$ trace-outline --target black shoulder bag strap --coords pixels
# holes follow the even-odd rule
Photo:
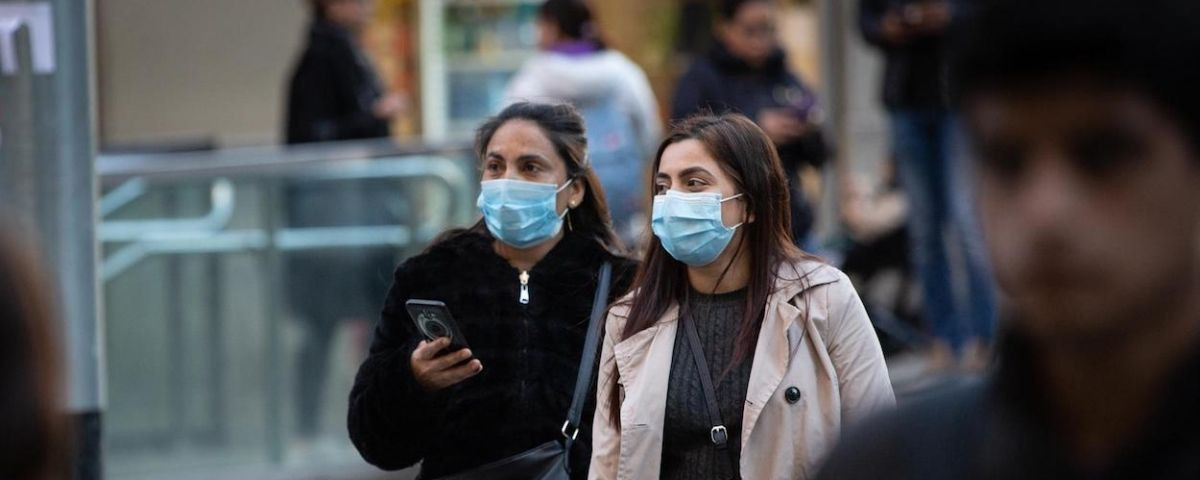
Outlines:
[[[696,365],[704,394],[704,398],[711,426],[710,439],[718,452],[718,456],[725,456],[728,460],[729,469],[720,477],[727,479],[740,478],[740,475],[735,474],[738,470],[731,453],[727,448],[728,438],[728,432],[721,417],[712,379],[698,334],[692,318],[681,317],[680,320],[685,328],[689,347]]]
[[[568,453],[579,432],[586,397],[591,390],[594,371],[597,360],[597,355],[611,284],[611,276],[612,266],[610,262],[604,262],[600,268],[587,333],[578,371],[572,402],[569,408],[567,418],[562,427],[561,432],[566,439]]]

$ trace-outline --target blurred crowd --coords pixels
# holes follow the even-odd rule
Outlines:
[[[1174,0],[859,0],[858,28],[885,61],[880,100],[888,112],[890,155],[873,183],[826,165],[839,161],[819,91],[789,68],[773,0],[718,0],[710,5],[713,43],[679,78],[664,113],[643,69],[604,40],[589,1],[547,0],[537,10],[537,53],[510,79],[503,108],[477,128],[473,148],[479,167],[478,223],[444,232],[424,252],[401,261],[386,286],[371,277],[381,263],[391,269],[394,252],[381,249],[365,256],[307,255],[287,259],[291,313],[305,328],[296,414],[302,435],[314,435],[334,327],[348,320],[372,326],[347,411],[348,436],[366,461],[387,471],[419,466],[422,478],[679,478],[955,479],[959,478],[1200,479],[1200,164],[1200,10]],[[62,479],[69,433],[56,412],[60,394],[50,295],[28,249],[0,241],[0,360],[0,479]],[[388,137],[390,120],[413,107],[407,93],[387,91],[358,38],[372,10],[364,0],[312,0],[309,37],[290,78],[285,129],[288,144]],[[286,186],[289,225],[334,224],[354,214],[329,208],[342,195],[368,202],[385,195],[364,184],[338,191],[298,181]],[[919,358],[925,374],[964,378],[898,400],[893,367],[904,356]],[[838,208],[820,209],[813,179],[840,171]],[[818,212],[835,212],[843,242],[816,233]]]

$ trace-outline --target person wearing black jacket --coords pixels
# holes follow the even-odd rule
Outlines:
[[[396,269],[368,357],[359,369],[350,397],[348,424],[351,439],[365,460],[388,471],[421,463],[421,478],[435,478],[461,473],[559,439],[571,400],[601,265],[608,261],[614,266],[609,303],[628,292],[636,263],[613,253],[618,245],[597,176],[586,162],[586,141],[582,117],[569,105],[516,103],[483,125],[477,133],[476,150],[482,161],[483,181],[479,203],[485,218],[468,230],[448,232],[424,253],[406,260]],[[405,303],[412,298],[445,302],[469,348],[439,356],[447,340],[425,341],[406,312]],[[589,394],[581,429],[570,455],[573,478],[587,477],[594,396]]]
[[[291,78],[287,109],[286,142],[290,144],[388,137],[390,120],[405,108],[400,96],[386,96],[380,82],[359,45],[357,35],[369,17],[368,2],[361,0],[310,0],[314,18],[309,29],[308,42]],[[298,435],[304,443],[319,434],[321,403],[333,340],[343,319],[370,317],[387,288],[388,269],[378,267],[394,262],[394,252],[386,248],[347,250],[311,250],[289,253],[285,257],[291,312],[305,329],[298,360],[296,421]],[[388,225],[400,222],[382,206],[395,199],[395,185],[366,180],[337,182],[299,179],[285,183],[286,219],[289,228]]]
[[[903,480],[984,479],[1192,480],[1200,478],[1200,176],[1200,65],[1194,58],[1200,47],[1200,8],[1174,0],[990,0],[963,32],[952,73],[957,100],[977,153],[978,198],[988,243],[1007,308],[998,349],[998,367],[982,379],[862,424],[832,453],[819,478],[833,480],[888,479]]]
[[[970,177],[960,123],[946,105],[946,58],[951,30],[968,18],[977,0],[861,0],[859,20],[864,39],[881,50],[886,60],[882,97],[890,118],[891,141],[901,182],[910,204],[909,232],[914,266],[921,281],[923,317],[935,336],[932,365],[949,368],[955,354],[962,354],[964,366],[976,363],[985,357],[993,336],[996,304],[990,270],[974,205],[970,198]],[[963,303],[956,300],[952,258],[960,258],[968,292]],[[954,243],[946,242],[946,228],[955,229]]]
[[[806,199],[798,177],[803,165],[820,168],[830,154],[820,128],[821,112],[814,92],[787,68],[785,55],[775,37],[775,6],[770,0],[723,0],[718,8],[717,38],[708,54],[695,60],[677,84],[672,104],[671,119],[678,121],[700,112],[736,112],[751,118],[768,136],[776,146],[792,188],[791,202],[793,238],[800,244],[806,240],[814,222],[813,208]]]
[[[405,109],[403,98],[397,95],[387,95],[378,77],[355,37],[368,19],[369,10],[364,0],[311,0],[314,18],[309,29],[308,43],[293,73],[288,94],[286,140],[288,144],[387,137],[390,133],[389,121]]]

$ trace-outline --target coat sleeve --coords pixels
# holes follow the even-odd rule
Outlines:
[[[611,413],[611,392],[617,379],[617,372],[614,354],[615,338],[621,334],[614,317],[610,312],[606,325],[598,372],[596,408],[593,420],[592,435],[592,455],[589,471],[589,480],[607,480],[617,478],[620,453],[620,427],[614,424],[614,419]]]
[[[628,97],[631,104],[626,108],[633,115],[633,123],[636,127],[636,133],[639,137],[638,144],[643,154],[642,160],[648,163],[650,158],[654,155],[662,136],[662,123],[657,98],[644,71],[629,59],[622,57],[623,69],[623,75],[626,79]]]
[[[830,311],[831,335],[829,347],[829,353],[838,377],[838,385],[841,395],[841,413],[844,425],[851,426],[877,411],[892,407],[896,402],[879,341],[862,303],[848,277],[839,272],[842,279],[828,290]]]
[[[366,461],[384,470],[398,470],[415,464],[424,457],[426,444],[442,403],[440,395],[426,393],[417,383],[412,373],[410,359],[421,337],[407,317],[404,306],[411,289],[408,283],[410,266],[407,261],[397,269],[372,341],[368,357],[359,368],[349,399],[348,428],[351,440]]]
[[[516,72],[506,87],[504,95],[504,103],[508,104],[527,101],[532,102],[545,102],[549,100],[546,95],[541,80],[546,74],[539,67],[539,61],[536,57],[523,64],[520,69]]]

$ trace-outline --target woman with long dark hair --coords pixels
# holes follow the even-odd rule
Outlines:
[[[69,464],[66,423],[61,396],[60,360],[55,325],[57,321],[52,312],[47,281],[31,259],[29,252],[7,235],[0,234],[0,478],[18,480],[57,480],[67,478]]]
[[[815,463],[831,446],[844,425],[895,402],[879,344],[859,298],[845,275],[796,249],[790,236],[787,181],[775,149],[763,131],[743,115],[694,116],[678,124],[661,146],[654,161],[652,229],[654,233],[631,294],[617,303],[609,313],[599,370],[591,478],[746,478],[750,479],[805,478],[814,473]]]
[[[804,192],[802,179],[806,171],[823,168],[830,152],[821,130],[823,114],[815,92],[805,81],[789,70],[786,55],[778,40],[777,23],[780,12],[777,0],[719,0],[715,2],[714,42],[707,53],[697,57],[678,81],[672,102],[671,118],[677,120],[708,110],[737,112],[755,120],[775,145],[791,186],[791,231],[800,246],[811,243],[810,234],[815,221],[815,210]]]
[[[408,259],[397,268],[367,360],[362,364],[350,397],[349,428],[351,438],[367,462],[391,471],[421,462],[422,479],[458,475],[561,438],[595,294],[598,270],[606,262],[613,266],[610,302],[628,290],[635,263],[613,253],[618,247],[601,187],[585,155],[587,145],[582,118],[571,106],[519,103],[508,107],[477,130],[476,147],[483,174],[478,203],[484,218],[472,228],[448,232],[424,253]],[[425,341],[406,311],[405,302],[415,299],[443,301],[469,347],[447,352],[447,338]],[[573,438],[571,453],[574,477],[584,478],[590,454],[590,427]],[[587,402],[581,424],[589,427],[592,404]]]

